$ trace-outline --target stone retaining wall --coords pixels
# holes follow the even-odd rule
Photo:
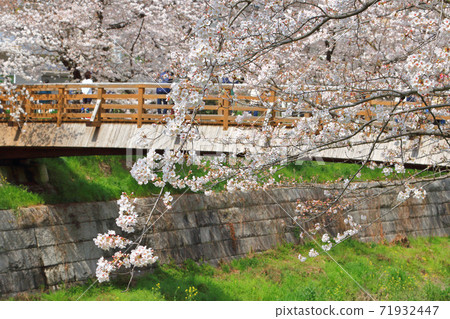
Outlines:
[[[256,252],[266,250],[286,241],[293,242],[298,240],[292,221],[285,211],[292,213],[298,200],[325,198],[320,189],[288,188],[269,191],[270,195],[263,191],[245,193],[223,194],[210,196],[187,194],[179,198],[171,211],[161,215],[163,208],[151,218],[160,218],[151,232],[145,238],[147,245],[153,247],[163,263],[172,260],[180,263],[187,258],[207,261],[216,265],[219,261],[242,256],[251,251]],[[31,292],[46,288],[57,288],[62,284],[82,282],[95,274],[96,262],[103,252],[94,245],[92,239],[99,233],[112,229],[116,230],[117,204],[112,202],[83,203],[33,207],[16,210],[0,210],[0,297],[4,298],[22,292]],[[383,189],[373,189],[357,197],[358,205],[352,213],[356,221],[363,226],[374,223],[358,235],[362,241],[392,240],[396,235],[419,236],[448,236],[450,232],[450,179],[434,182],[426,187],[428,195],[424,203],[412,199],[391,211],[396,195],[392,193],[383,194],[367,201],[368,195],[383,192]],[[152,203],[153,198],[139,199],[140,208]],[[335,225],[328,230],[334,234],[342,229],[342,225]],[[361,216],[367,217],[362,221]]]

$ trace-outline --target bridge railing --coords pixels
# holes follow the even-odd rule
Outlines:
[[[96,83],[92,84],[52,84],[19,86],[13,94],[16,94],[16,101],[12,102],[11,95],[0,91],[0,102],[4,108],[0,111],[0,121],[11,121],[12,104],[19,103],[25,111],[21,116],[28,122],[55,122],[58,126],[64,123],[85,123],[91,126],[99,126],[103,123],[134,123],[139,127],[144,124],[157,123],[163,123],[166,117],[173,116],[172,103],[166,94],[157,94],[157,88],[170,88],[172,84],[148,83]],[[244,86],[224,85],[220,92],[212,93],[204,98],[205,105],[201,111],[196,114],[194,121],[202,125],[222,125],[226,130],[229,126],[237,125],[236,117],[244,112],[250,113],[240,125],[259,125],[268,120],[270,124],[275,125],[281,124],[290,126],[301,117],[307,117],[311,115],[311,109],[305,109],[295,113],[291,116],[282,116],[280,112],[274,112],[262,106],[266,101],[274,105],[286,103],[297,103],[297,99],[288,99],[277,95],[277,91],[268,91],[258,96],[247,91]],[[375,116],[371,111],[361,110],[356,115],[367,120]],[[370,105],[394,105],[394,101],[372,100]],[[421,105],[420,103],[404,102],[406,104]],[[85,94],[87,89],[91,89],[90,94]],[[191,116],[187,115],[187,119],[191,121]],[[442,118],[449,120],[449,116]]]

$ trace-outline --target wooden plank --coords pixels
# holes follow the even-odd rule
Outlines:
[[[104,94],[104,99],[137,99],[139,98],[139,94]],[[144,89],[143,87],[142,89]]]
[[[65,119],[69,121],[73,119],[89,119],[91,117],[91,113],[69,113],[71,114],[66,114]]]
[[[143,107],[144,110],[151,110],[160,109],[165,110],[163,109],[170,111],[168,110],[172,110],[173,105],[157,104],[145,104]]]
[[[57,100],[59,95],[57,94],[31,94],[30,96],[35,100]]]
[[[105,117],[119,119],[128,119],[132,118],[133,119],[137,119],[137,114],[133,114],[119,113],[109,113],[101,112],[102,118]]]
[[[221,124],[223,124],[223,115],[219,114],[215,115],[214,113],[213,115],[207,114],[197,114],[195,117],[196,120],[200,119],[205,120],[214,120]]]
[[[267,108],[256,107],[250,106],[249,107],[245,106],[232,106],[231,109],[233,111],[243,111],[254,112],[252,111],[266,112],[267,110]]]
[[[58,105],[57,122],[57,126],[60,127],[62,123],[63,115],[63,109],[65,101],[64,100],[64,95],[65,89],[63,88],[59,88],[58,91]]]
[[[158,119],[162,119],[166,117],[170,116],[170,114],[144,114],[142,115],[143,119],[149,119],[153,118]]]
[[[165,94],[144,94],[143,97],[145,99],[167,99],[167,95]]]
[[[81,100],[85,98],[93,98],[93,99],[97,98],[97,95],[95,94],[69,94],[66,99],[69,100]]]
[[[235,97],[239,100],[249,100],[260,101],[260,98],[258,97],[243,95],[235,95]]]
[[[222,100],[221,97],[212,95],[208,95],[204,97],[203,100],[206,101],[220,101]]]
[[[106,109],[125,109],[123,110],[137,109],[138,107],[138,105],[134,104],[113,104],[105,103],[104,105],[103,103],[103,108]]]
[[[140,128],[142,127],[142,118],[143,110],[144,100],[143,96],[145,91],[145,88],[141,87],[138,90],[138,105],[137,112],[138,110],[137,121],[137,127]]]

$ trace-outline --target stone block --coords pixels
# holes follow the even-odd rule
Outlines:
[[[235,230],[235,234],[237,238],[251,237],[256,236],[262,236],[276,233],[279,229],[280,226],[283,221],[280,219],[268,220],[256,221],[252,223],[250,222],[238,224],[234,225]]]
[[[18,229],[18,217],[13,210],[0,210],[0,232],[3,231],[13,230]]]
[[[257,252],[267,250],[272,248],[281,242],[276,235],[272,235],[268,235],[257,237],[249,237],[240,239],[237,246],[238,248],[236,252],[238,254],[246,254],[252,251]]]
[[[444,179],[446,180],[435,181],[425,186],[425,191],[426,189],[427,193],[433,192],[437,192],[450,191],[450,179]]]
[[[182,213],[194,211],[201,211],[206,209],[205,201],[200,196],[196,194],[185,194],[182,196],[174,196],[174,203],[172,208],[171,213]]]
[[[219,242],[214,243],[212,242],[208,243],[204,243],[198,246],[198,249],[200,253],[202,260],[207,260],[224,258],[232,256],[236,253],[233,249],[231,240],[226,240]]]
[[[200,237],[200,232],[198,228],[192,228],[182,231],[180,229],[179,234],[180,238],[180,242],[182,246],[187,246],[199,244],[201,242]]]
[[[92,240],[99,233],[103,233],[112,228],[111,222],[105,221],[99,221],[95,222],[87,222],[74,225],[75,224],[65,224],[61,225],[40,227],[35,229],[38,246],[43,247],[51,245],[56,245],[66,243]]]
[[[47,280],[47,284],[50,285],[54,285],[62,283],[65,283],[75,279],[75,273],[73,269],[73,267],[71,263],[68,263],[64,264],[59,264],[57,265],[44,268],[44,272]]]
[[[242,222],[243,218],[242,213],[243,215],[242,209],[237,207],[230,207],[232,208],[227,208],[218,210],[217,213],[220,220],[221,224],[236,223]]]
[[[85,279],[91,278],[95,276],[96,262],[97,264],[98,259],[94,259],[96,260],[89,260],[78,262],[72,263],[73,269],[75,276],[74,280],[78,281],[87,280]]]
[[[95,266],[92,270],[92,265],[96,263],[97,260],[91,260],[87,261],[84,261],[69,263],[54,265],[56,266],[46,267],[44,270],[45,275],[47,280],[47,284],[51,286],[60,284],[85,280],[91,277],[95,276]]]
[[[213,211],[202,211],[198,212],[195,212],[196,222],[197,226],[200,227],[210,226],[215,225],[219,225],[220,223],[220,219],[217,212]]]
[[[5,253],[1,253],[0,256],[2,260],[0,263],[1,267],[0,272],[1,273],[12,271],[16,271],[41,267],[42,265],[40,257],[40,251],[36,248],[28,248],[30,249],[25,249],[10,251]]]
[[[193,228],[197,227],[195,215],[194,213],[188,213],[180,213],[174,214],[172,215],[174,228],[177,230],[180,229]]]
[[[42,288],[45,286],[45,278],[42,271],[39,269],[31,269],[29,270],[13,271],[6,273],[0,274],[0,297],[5,297],[13,293],[24,292]]]
[[[103,251],[96,247],[93,241],[85,241],[85,242],[61,244],[56,246],[49,246],[41,248],[42,255],[42,259],[44,266],[52,266],[56,265],[81,261],[87,259],[98,259],[103,255]]]
[[[199,235],[201,243],[207,243],[212,241],[212,227],[202,227],[200,228],[199,229]]]
[[[0,231],[0,252],[7,251],[23,249],[31,248],[36,247],[36,243],[35,230],[33,229],[28,229],[26,230],[18,230]]]
[[[9,253],[4,252],[0,252],[0,273],[8,272],[9,268],[9,262],[8,264],[7,254]]]

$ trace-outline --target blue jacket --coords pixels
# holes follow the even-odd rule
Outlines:
[[[164,72],[160,74],[159,78],[159,82],[162,83],[171,83],[173,82],[173,78],[172,80],[167,72]],[[169,88],[157,88],[156,91],[157,94],[167,94],[171,92],[171,89]]]

